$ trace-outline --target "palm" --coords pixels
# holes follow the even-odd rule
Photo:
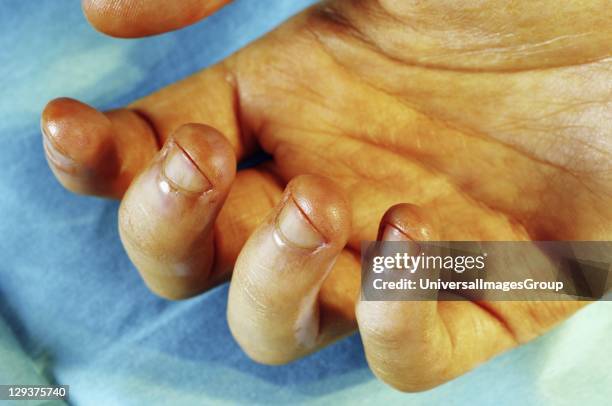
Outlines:
[[[374,45],[354,34],[336,13],[351,15],[366,11],[343,8],[337,12],[313,10],[225,62],[238,86],[241,128],[274,157],[275,168],[286,181],[301,173],[319,173],[338,179],[347,189],[354,208],[354,233],[351,243],[356,247],[360,240],[373,238],[381,214],[392,204],[409,201],[435,213],[444,225],[442,239],[608,239],[612,233],[608,225],[612,219],[610,176],[612,147],[609,141],[609,121],[612,99],[608,85],[612,78],[605,48],[595,55],[576,52],[570,57],[562,50],[514,56],[512,49],[528,48],[529,44],[510,44],[507,50],[473,51],[474,44],[468,40],[448,55],[432,46],[410,55],[399,53],[403,46],[411,52],[412,33],[400,33],[384,39],[396,46],[381,53],[383,43]],[[389,22],[385,20],[362,21],[370,16],[353,17],[372,30]],[[546,37],[548,24],[543,23],[540,35]]]
[[[546,22],[526,33],[514,26],[513,36],[500,31],[493,46],[485,44],[489,37],[469,36],[474,24],[486,26],[496,4],[486,3],[474,19],[455,20],[454,37],[466,39],[446,48],[445,41],[430,41],[426,30],[437,36],[442,28],[436,17],[461,13],[450,6],[434,4],[419,28],[397,30],[415,22],[402,23],[402,6],[388,7],[382,14],[376,2],[367,7],[340,2],[310,10],[211,70],[207,70],[134,104],[152,119],[163,138],[186,120],[206,122],[223,130],[242,157],[257,144],[275,158],[273,164],[257,172],[273,172],[286,181],[304,172],[330,176],[344,185],[353,205],[353,233],[348,247],[358,251],[360,241],[374,238],[381,214],[394,203],[409,202],[420,206],[437,217],[441,239],[511,240],[516,239],[609,239],[612,216],[610,176],[612,147],[609,141],[610,92],[611,64],[605,30],[586,38],[574,32],[558,33]],[[226,208],[218,221],[227,229],[250,229],[255,223],[238,225]],[[241,246],[221,244],[221,258],[228,258],[228,268]],[[591,10],[581,9],[567,30],[582,30],[581,16],[588,23]],[[227,90],[235,99],[227,117],[219,106],[228,105]],[[209,91],[221,81],[228,82],[228,88],[216,93]],[[530,10],[527,3],[524,19],[542,10]],[[194,99],[201,102],[199,109],[188,107]],[[508,27],[496,19],[493,27]],[[562,44],[550,40],[562,36]],[[176,110],[189,111],[181,116]]]
[[[332,317],[336,336],[354,328],[359,278],[359,243],[374,238],[383,212],[396,203],[412,203],[428,215],[440,240],[600,240],[612,238],[612,147],[609,124],[612,110],[609,9],[598,10],[596,5],[519,2],[510,6],[491,0],[468,9],[444,1],[404,2],[367,0],[327,2],[309,10],[222,63],[134,103],[129,109],[103,115],[72,101],[58,100],[45,110],[43,126],[77,164],[67,173],[51,164],[60,181],[71,190],[120,198],[128,187],[120,228],[138,243],[126,247],[142,273],[159,278],[155,290],[171,298],[191,295],[227,276],[248,237],[275,204],[286,183],[298,175],[311,173],[329,176],[345,189],[354,212],[351,239],[319,293],[322,318]],[[222,196],[211,203],[223,207],[215,221],[213,247],[208,224],[187,216],[177,227],[180,212],[156,203],[157,185],[132,181],[156,152],[152,134],[164,141],[181,125],[192,122],[209,124],[224,133],[240,161],[259,147],[273,156],[272,162],[238,173],[225,203]],[[457,306],[469,330],[488,343],[488,336],[496,336],[489,349],[473,355],[478,361],[538,334],[576,309],[579,304],[548,302],[546,307],[526,302],[484,304],[493,310],[484,317],[478,307]],[[194,280],[160,276],[177,264],[194,274]],[[111,159],[99,159],[100,151],[114,155]],[[143,172],[155,173],[155,164]],[[217,207],[201,211],[216,214]],[[456,331],[467,331],[457,323]]]
[[[606,117],[610,115],[612,100],[609,89],[600,85],[611,81],[610,61],[583,64],[581,55],[559,67],[550,66],[550,57],[532,57],[524,67],[522,61],[500,62],[500,66],[472,67],[469,53],[439,66],[425,66],[400,60],[396,55],[384,55],[351,35],[338,35],[342,28],[331,26],[327,17],[315,13],[315,17],[295,22],[295,28],[282,30],[240,54],[230,62],[240,84],[242,125],[250,129],[261,146],[274,157],[274,169],[286,181],[305,172],[331,176],[345,186],[353,206],[353,233],[348,247],[358,251],[360,241],[374,239],[380,218],[387,208],[402,201],[418,205],[437,218],[441,240],[589,239],[610,239],[612,215],[610,177],[612,149]],[[327,285],[341,284],[345,288],[329,287],[331,303],[344,302],[350,315],[357,286],[355,275],[337,273]],[[512,324],[524,317],[515,306],[493,306]],[[567,308],[562,306],[552,314],[565,314]],[[547,320],[542,328],[556,320]]]
[[[601,85],[612,80],[610,61],[537,70],[538,65],[515,73],[507,73],[513,66],[505,66],[502,72],[459,69],[464,60],[454,59],[457,69],[422,66],[400,62],[367,47],[354,37],[348,36],[341,43],[319,19],[312,19],[289,34],[282,31],[236,57],[245,124],[253,129],[261,145],[274,156],[276,167],[286,180],[302,173],[314,172],[336,178],[347,188],[355,210],[353,244],[373,237],[381,215],[389,206],[399,202],[411,202],[437,214],[444,225],[442,239],[608,239],[612,234],[609,225],[612,217],[610,178],[612,146],[609,142],[610,89]],[[253,64],[255,57],[268,63]]]

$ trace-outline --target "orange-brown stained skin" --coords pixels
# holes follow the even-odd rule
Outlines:
[[[277,203],[288,180],[309,173],[334,179],[346,194],[352,210],[352,230],[347,245],[319,292],[322,325],[330,313],[339,332],[355,325],[355,304],[359,288],[359,242],[374,239],[383,213],[398,203],[411,203],[439,224],[438,236],[443,240],[612,239],[612,149],[611,145],[612,79],[611,8],[600,2],[507,2],[488,0],[468,7],[447,1],[414,2],[365,0],[325,2],[308,10],[225,61],[140,100],[129,106],[147,119],[151,131],[164,141],[184,123],[207,123],[225,135],[240,161],[258,146],[273,156],[273,162],[238,174],[215,226],[215,270],[227,274],[248,237]],[[576,311],[575,303],[495,303],[479,310],[488,318],[471,318],[476,312],[458,312],[459,318],[442,318],[443,325],[458,334],[454,339],[469,341],[466,331],[479,329],[482,319],[497,332],[504,325],[510,335],[490,336],[492,343],[524,342],[538,335]],[[404,390],[425,389],[466,370],[485,358],[469,357],[447,376],[430,368],[449,353],[423,352],[422,367],[428,380],[404,382],[407,361],[378,375]],[[407,331],[383,324],[367,322],[367,330],[388,332],[393,344],[400,344]],[[368,359],[393,366],[389,354],[368,347]],[[76,176],[70,181],[87,192],[90,178]]]
[[[132,180],[149,162],[158,149],[156,137],[148,124],[137,114],[132,111],[123,109],[102,113],[83,103],[69,98],[60,98],[52,101],[46,106],[42,114],[41,126],[47,159],[51,168],[60,182],[68,189],[76,193],[118,198],[122,196]]]
[[[280,202],[263,223],[254,231],[240,254],[232,277],[228,302],[228,321],[233,334],[243,349],[255,360],[269,364],[285,363],[311,352],[350,331],[349,329],[340,329],[343,325],[342,320],[322,302],[319,292],[324,281],[345,245],[350,232],[350,208],[340,187],[326,178],[310,175],[301,175],[289,183]]]
[[[235,175],[236,162],[232,148],[222,135],[210,127],[192,124],[181,127],[169,140],[146,170],[132,183],[122,202],[119,213],[119,230],[124,247],[149,287],[164,298],[177,299],[193,296],[211,285],[210,273],[215,259],[214,234],[214,224],[228,194]],[[178,162],[178,168],[188,175],[176,177],[176,165],[171,162]]]
[[[178,0],[174,1],[162,0],[82,0],[83,12],[92,25],[101,32],[112,36],[129,38],[147,36],[174,30],[192,24],[213,13],[223,6],[227,4],[232,0]]]

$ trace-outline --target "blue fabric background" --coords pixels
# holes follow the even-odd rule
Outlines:
[[[194,299],[174,304],[154,297],[144,287],[122,249],[116,229],[117,202],[74,196],[63,190],[47,168],[40,141],[39,114],[48,99],[60,96],[75,97],[103,109],[120,106],[219,60],[269,30],[313,1],[297,0],[238,1],[205,22],[178,32],[141,40],[115,40],[96,33],[84,20],[77,1],[59,0],[20,1],[0,0],[0,255],[0,383],[32,383],[53,382],[71,385],[72,403],[86,405],[121,405],[257,403],[384,404],[569,404],[610,404],[611,387],[612,323],[610,302],[592,305],[547,336],[505,355],[450,383],[424,394],[401,394],[376,381],[368,369],[357,334],[303,360],[284,367],[268,367],[255,364],[242,354],[230,335],[225,319],[227,285]]]

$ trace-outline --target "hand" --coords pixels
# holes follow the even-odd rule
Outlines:
[[[381,225],[383,238],[459,240],[606,240],[612,238],[611,46],[610,10],[596,4],[519,2],[509,7],[492,0],[467,9],[445,1],[421,3],[371,0],[358,2],[336,1],[313,7],[225,61],[121,109],[103,114],[74,100],[60,99],[51,102],[42,114],[48,159],[59,181],[75,192],[121,198],[120,229],[125,249],[153,291],[170,298],[191,296],[226,278],[236,262],[230,291],[228,318],[234,337],[251,357],[265,363],[283,363],[306,354],[359,327],[370,366],[381,379],[403,390],[422,390],[449,380],[500,352],[538,336],[576,310],[580,304],[564,302],[356,302],[359,288],[359,241],[375,239]],[[272,155],[274,161],[234,174],[233,167],[260,148]]]

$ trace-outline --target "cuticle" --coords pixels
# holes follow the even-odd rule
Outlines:
[[[211,187],[201,192],[196,192],[187,190],[180,187],[169,178],[165,173],[164,167],[162,164],[160,170],[156,178],[157,183],[163,182],[167,183],[169,187],[171,192],[177,195],[181,195],[181,196],[197,198],[209,195],[209,194],[215,190]]]
[[[41,131],[46,141],[50,146],[52,148],[58,153],[65,157],[69,159],[71,159],[67,153],[59,146],[57,145],[52,136],[49,135],[46,130],[42,126]]]
[[[157,178],[158,182],[162,181],[166,182],[174,193],[192,197],[200,197],[209,195],[210,193],[214,191],[214,185],[204,174],[188,153],[173,138],[163,147],[159,162],[160,166]],[[167,176],[165,170],[165,161],[172,147],[178,148],[204,178],[208,183],[209,186],[201,192],[196,192],[187,190],[180,187]]]
[[[212,188],[213,183],[209,178],[199,166],[188,152],[175,140],[173,140],[173,143],[185,156],[198,171],[207,181],[211,186],[211,190]]]
[[[68,173],[72,173],[76,167],[76,162],[66,154],[55,146],[53,142],[45,135],[47,138],[43,143],[43,149],[45,150],[47,159],[51,161],[56,168]],[[54,153],[60,155],[67,160],[72,162],[68,163],[62,163],[53,157]]]
[[[290,192],[283,200],[279,210],[275,213],[274,220],[274,232],[281,240],[285,245],[292,248],[301,250],[306,251],[313,254],[318,252],[329,245],[329,241],[322,232],[316,227],[314,225],[297,202]],[[305,248],[297,246],[286,238],[280,230],[280,215],[286,206],[288,202],[292,202],[296,207],[301,214],[311,227],[321,236],[323,241],[320,245],[313,249]]]
[[[394,224],[387,222],[382,229],[382,230],[383,235],[388,226],[398,231],[399,232],[409,240],[412,241],[416,241],[412,236],[407,233],[398,226]],[[382,233],[380,237],[382,238]]]

